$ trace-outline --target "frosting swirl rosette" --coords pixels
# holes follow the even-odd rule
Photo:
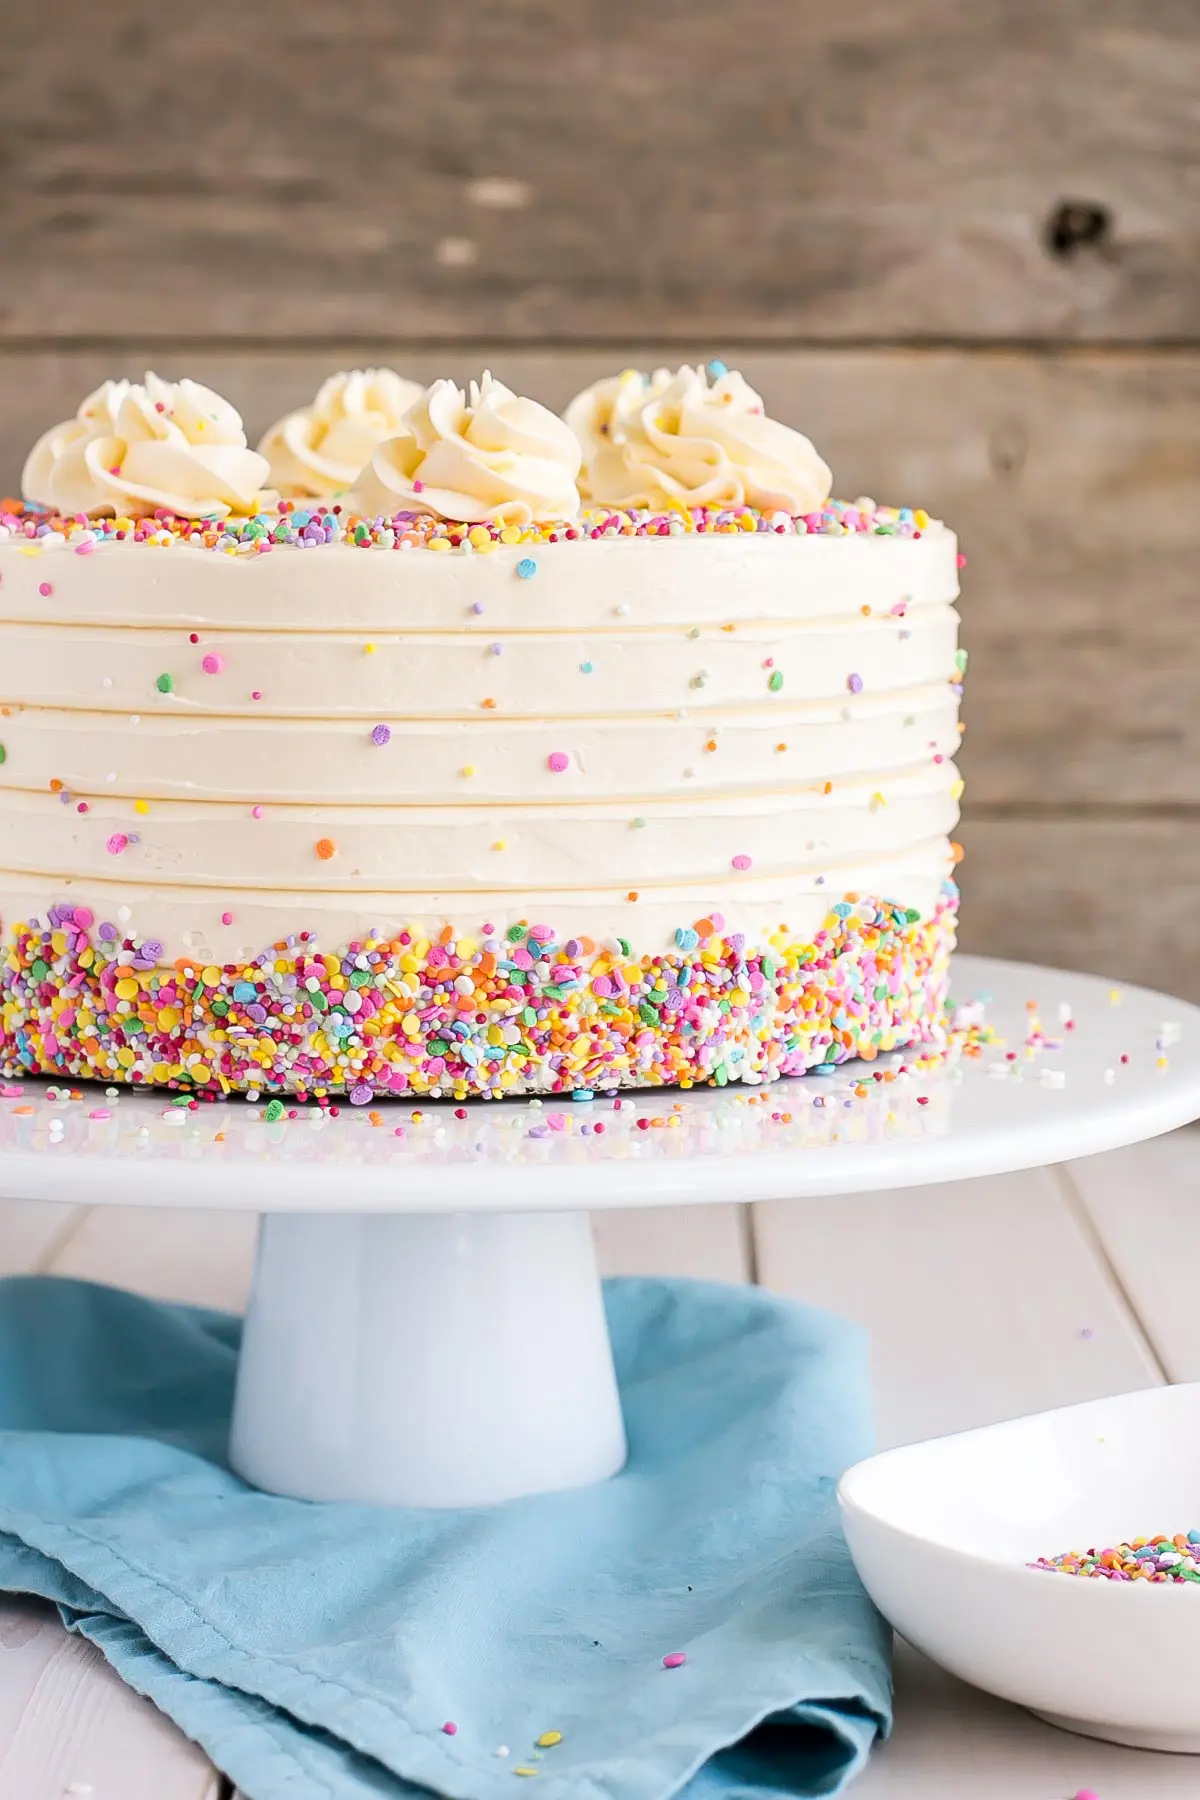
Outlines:
[[[389,368],[342,371],[325,380],[311,404],[279,419],[263,437],[257,449],[270,463],[270,485],[284,496],[295,498],[329,498],[350,488],[378,444],[402,432],[404,416],[425,392],[423,385],[403,377]]]
[[[438,380],[408,412],[401,433],[379,444],[355,484],[355,502],[366,512],[391,516],[400,511],[422,512],[459,522],[495,521],[517,525],[574,518],[580,505],[576,481],[581,459],[580,444],[569,427],[541,404],[516,395],[487,372],[465,394],[450,380]]]
[[[829,497],[832,476],[810,441],[800,433],[766,416],[761,397],[735,372],[721,372],[710,382],[704,371],[684,365],[673,376],[661,369],[648,376],[632,370],[600,382],[575,397],[565,418],[581,444],[584,460],[580,486],[584,496],[606,506],[654,509],[672,505],[747,506],[796,515],[819,509]]]
[[[232,513],[253,514],[267,498],[261,492],[268,473],[267,459],[248,448],[240,414],[220,396],[190,379],[171,384],[148,372],[144,384],[107,382],[83,402],[75,419],[51,428],[33,447],[22,475],[24,498],[64,513],[147,515],[161,509],[183,517],[220,519]]]

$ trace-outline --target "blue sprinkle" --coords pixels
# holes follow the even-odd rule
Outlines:
[[[531,579],[537,571],[537,563],[533,558],[525,557],[520,560],[516,566],[516,574],[523,579]]]
[[[831,911],[836,915],[843,918],[848,916],[853,908],[848,904],[843,902],[841,903],[836,903],[831,907]]]
[[[239,982],[234,985],[233,994],[234,1000],[240,1002],[251,1002],[255,1000],[257,991],[254,985],[246,982]]]
[[[584,1088],[574,1090],[571,1097],[576,1101],[590,1101],[594,1099],[594,1094],[593,1090]]]
[[[698,933],[690,927],[678,927],[675,936],[676,945],[680,950],[689,951],[697,947],[699,940]]]
[[[727,366],[722,360],[713,358],[707,363],[707,371],[711,378],[715,380],[720,378],[728,373]]]

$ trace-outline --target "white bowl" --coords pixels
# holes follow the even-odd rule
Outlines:
[[[1113,1583],[1030,1569],[1029,1561],[1073,1548],[1107,1547],[1132,1537],[1200,1529],[1200,1383],[1127,1394],[893,1450],[858,1464],[843,1476],[839,1489],[844,1529],[858,1572],[877,1606],[897,1631],[953,1674],[1071,1731],[1143,1748],[1200,1754],[1196,1677],[1200,1662],[1200,1584]]]

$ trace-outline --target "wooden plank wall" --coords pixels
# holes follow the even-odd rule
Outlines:
[[[1200,873],[1196,519],[1200,510],[1200,134],[1200,11],[1184,0],[812,0],[666,0],[651,10],[624,0],[467,0],[438,14],[409,0],[262,0],[253,10],[222,0],[193,15],[134,0],[98,12],[73,0],[45,0],[0,65],[0,488],[12,487],[33,437],[107,373],[190,373],[228,393],[256,432],[334,367],[383,359],[416,376],[469,375],[485,364],[552,405],[616,365],[722,355],[763,389],[773,412],[810,432],[833,463],[839,491],[928,505],[959,527],[967,555],[966,941],[969,946],[1151,981],[1200,997],[1193,892]]]

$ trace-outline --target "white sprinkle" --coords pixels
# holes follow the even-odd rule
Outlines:
[[[495,1755],[500,1758],[507,1758],[510,1753],[508,1745],[499,1745],[495,1751]]]

